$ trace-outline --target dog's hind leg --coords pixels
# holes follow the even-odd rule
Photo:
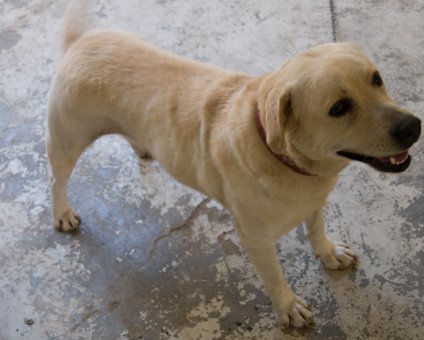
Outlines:
[[[46,139],[46,145],[48,158],[51,170],[52,179],[51,183],[52,211],[53,220],[55,228],[62,231],[71,231],[77,229],[81,221],[79,217],[69,204],[67,197],[67,190],[68,180],[76,164],[79,157],[88,145],[94,140],[87,130],[81,127],[76,126],[75,122],[71,122],[60,119],[60,113],[49,112],[48,125],[48,129]]]

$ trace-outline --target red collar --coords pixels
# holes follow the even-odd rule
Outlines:
[[[267,148],[275,158],[276,158],[282,163],[288,167],[296,173],[308,176],[315,176],[303,168],[299,166],[291,159],[287,156],[282,154],[277,154],[275,153],[271,150],[266,142],[266,133],[261,123],[259,110],[256,110],[255,117],[257,128],[260,136],[264,143]]]

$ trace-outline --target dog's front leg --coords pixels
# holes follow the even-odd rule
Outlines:
[[[271,298],[272,303],[278,319],[282,326],[286,328],[290,325],[297,327],[309,326],[313,325],[313,316],[305,301],[299,297],[295,295],[287,283],[282,272],[279,261],[277,257],[274,242],[266,243],[241,236],[241,240],[245,250],[253,263],[259,275],[262,279],[267,290]]]
[[[311,243],[315,255],[317,255],[327,268],[335,270],[335,269],[356,268],[358,262],[356,257],[348,246],[342,243],[334,242],[329,239],[328,238],[325,233],[323,213],[323,209],[319,209],[309,216],[306,220],[308,231],[308,237]]]

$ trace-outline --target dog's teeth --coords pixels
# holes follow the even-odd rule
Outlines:
[[[395,157],[390,157],[390,164],[393,165],[399,165],[405,162],[407,158],[405,158],[399,161],[397,161]]]

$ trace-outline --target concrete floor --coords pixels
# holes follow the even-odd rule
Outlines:
[[[334,238],[349,243],[361,259],[361,268],[355,273],[328,273],[312,254],[302,226],[281,241],[279,249],[286,276],[296,292],[306,299],[315,312],[317,327],[312,330],[281,332],[275,322],[269,299],[240,246],[229,214],[217,204],[173,181],[156,162],[143,161],[140,166],[130,147],[118,137],[103,138],[87,151],[80,161],[70,183],[70,200],[83,218],[81,232],[70,235],[55,232],[51,223],[47,164],[44,146],[46,96],[57,56],[57,35],[65,6],[64,0],[0,0],[0,321],[0,339],[396,339],[423,339],[424,329],[424,219],[422,211],[424,202],[424,146],[422,142],[413,148],[414,162],[410,169],[400,175],[380,174],[363,165],[353,164],[345,170],[326,210],[328,231]],[[401,1],[334,0],[334,12],[327,0],[211,1],[106,0],[97,2],[95,27],[115,27],[136,32],[157,45],[194,59],[255,74],[273,70],[300,50],[335,39],[355,41],[363,47],[380,68],[390,92],[396,100],[424,118],[424,5],[421,0]]]

